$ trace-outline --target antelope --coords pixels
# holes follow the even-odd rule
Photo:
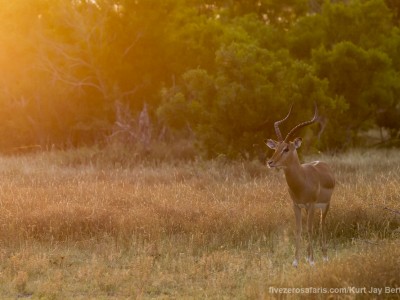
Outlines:
[[[302,140],[299,136],[291,140],[296,133],[303,127],[313,124],[318,118],[318,110],[315,104],[315,109],[314,116],[311,120],[300,123],[291,130],[283,140],[279,125],[288,119],[291,113],[293,105],[284,119],[275,122],[274,126],[278,141],[269,139],[265,142],[267,146],[275,151],[267,164],[269,168],[274,168],[283,169],[288,187],[289,193],[292,200],[296,223],[295,256],[292,266],[297,267],[299,263],[299,253],[301,244],[302,224],[302,208],[306,210],[308,235],[308,243],[306,259],[310,265],[314,265],[314,256],[312,240],[313,228],[313,217],[316,209],[321,209],[321,243],[324,262],[328,260],[327,252],[325,220],[329,209],[331,197],[335,186],[335,181],[334,176],[327,163],[321,161],[317,161],[301,164],[298,157],[297,150],[302,145]]]

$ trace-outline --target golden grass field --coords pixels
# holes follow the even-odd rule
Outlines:
[[[168,162],[142,161],[135,155],[109,156],[98,150],[82,149],[68,152],[58,151],[0,158],[0,298],[85,299],[236,299],[307,298],[310,294],[285,295],[271,292],[271,287],[322,288],[392,288],[391,293],[374,294],[356,293],[354,289],[340,294],[311,294],[315,299],[324,299],[329,295],[334,298],[400,298],[400,150],[356,151],[334,157],[317,155],[305,158],[329,161],[338,181],[327,220],[330,262],[323,263],[320,250],[316,242],[316,265],[310,268],[303,258],[298,269],[291,267],[294,253],[294,218],[283,173],[268,169],[259,162],[229,162],[221,158],[213,161]]]

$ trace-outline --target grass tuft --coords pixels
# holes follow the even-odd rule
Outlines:
[[[400,177],[400,153],[393,151],[354,152],[335,157],[321,157],[332,165],[338,181],[327,220],[330,262],[322,264],[320,251],[316,248],[317,264],[313,270],[302,261],[298,270],[292,268],[294,219],[283,173],[269,170],[258,162],[204,161],[197,159],[183,161],[143,160],[126,156],[127,150],[117,148],[112,150],[81,149],[68,152],[59,151],[14,157],[0,157],[1,190],[0,209],[0,298],[29,296],[53,299],[74,297],[113,298],[242,298],[255,299],[272,297],[269,287],[292,287],[317,286],[332,288],[350,286],[399,287],[399,259],[400,217],[399,213]]]

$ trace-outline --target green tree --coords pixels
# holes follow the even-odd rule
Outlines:
[[[339,110],[337,100],[327,96],[328,83],[315,77],[312,67],[304,63],[291,59],[286,51],[274,53],[249,43],[232,43],[228,46],[222,46],[217,53],[215,58],[218,68],[214,75],[204,70],[191,70],[184,74],[182,84],[179,88],[175,87],[165,91],[165,104],[159,109],[160,116],[172,121],[170,125],[181,126],[188,123],[194,129],[203,149],[208,157],[226,153],[229,157],[250,156],[255,154],[254,144],[260,144],[267,136],[274,136],[273,125],[277,115],[282,116],[286,114],[291,103],[295,103],[296,109],[296,114],[288,124],[292,126],[297,122],[303,121],[304,116],[310,114],[314,102],[318,103],[322,112]],[[178,111],[181,117],[177,119],[173,113]]]
[[[388,8],[383,0],[370,0],[366,1],[352,1],[348,4],[344,3],[332,3],[327,1],[323,6],[320,14],[309,15],[299,19],[293,26],[288,33],[289,47],[293,55],[301,59],[309,59],[313,49],[317,49],[321,46],[330,49],[338,43],[345,42],[351,42],[365,49],[381,47],[391,34],[393,26],[391,11]]]
[[[2,149],[31,145],[48,146],[54,144],[62,146],[96,143],[108,136],[123,119],[131,124],[147,102],[151,119],[161,127],[167,124],[176,130],[185,131],[196,138],[209,157],[224,153],[232,157],[254,155],[253,144],[260,144],[264,138],[273,135],[273,121],[285,115],[290,104],[295,103],[295,113],[287,123],[287,128],[309,117],[314,102],[318,103],[322,120],[329,120],[317,146],[321,148],[338,148],[355,143],[359,132],[377,125],[386,128],[397,136],[396,121],[384,124],[383,112],[398,110],[399,104],[400,33],[396,1],[386,0],[315,1],[303,0],[282,1],[278,0],[244,1],[218,0],[100,0],[95,1],[17,0],[3,3],[0,12],[0,65],[0,132],[4,137],[0,143]],[[317,131],[316,126],[306,129]]]
[[[315,52],[313,56],[313,60],[315,64],[318,76],[328,80],[330,93],[344,98],[349,107],[349,114],[347,118],[341,120],[338,134],[346,135],[348,143],[352,141],[359,131],[368,128],[373,124],[376,110],[393,106],[400,95],[399,74],[392,67],[390,58],[385,53],[375,49],[365,50],[349,42],[337,43],[330,51],[322,48]]]

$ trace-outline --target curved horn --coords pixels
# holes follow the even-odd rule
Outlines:
[[[303,122],[294,127],[287,135],[284,141],[286,142],[293,136],[295,132],[304,127],[313,123],[317,120],[318,116],[318,109],[316,103],[315,104],[315,109],[314,116],[311,120]]]
[[[274,125],[275,131],[279,141],[283,141],[283,138],[280,130],[279,127],[280,124],[287,120],[291,113],[293,105],[293,102],[290,108],[289,112],[285,118],[281,120],[275,122]]]

